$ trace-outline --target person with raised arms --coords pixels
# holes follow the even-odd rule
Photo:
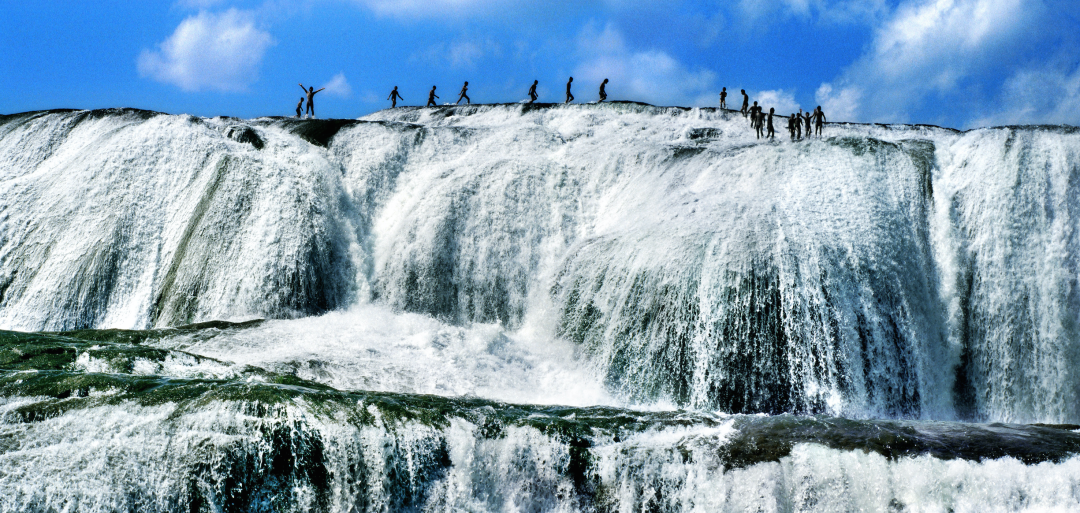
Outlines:
[[[305,88],[301,82],[300,87],[305,91],[307,102],[307,112],[313,119],[315,116],[313,104],[313,99],[315,94],[325,89],[326,88],[320,88],[319,90],[315,90],[313,86],[309,88]]]
[[[426,106],[431,107],[437,106],[435,99],[440,97],[435,94],[436,88],[434,84],[429,93],[429,98]]]
[[[387,99],[392,101],[392,108],[396,108],[396,101],[399,99],[403,100],[403,99],[398,92],[398,87],[395,86]]]

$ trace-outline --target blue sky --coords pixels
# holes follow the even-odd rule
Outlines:
[[[540,80],[541,101],[560,101],[567,77],[573,75],[577,101],[593,101],[601,79],[609,78],[608,97],[666,105],[716,106],[721,87],[728,87],[731,105],[737,103],[739,88],[780,112],[822,105],[830,120],[930,123],[961,128],[1018,123],[1080,124],[1080,2],[1069,0],[736,0],[717,2],[672,0],[546,0],[180,0],[172,2],[4,0],[0,6],[0,83],[0,114],[52,108],[136,107],[173,113],[248,117],[291,114],[301,94],[297,83],[329,88],[315,98],[318,117],[356,117],[390,106],[385,98],[396,84],[408,105],[423,104],[430,85],[437,85],[442,102],[452,102],[465,79],[474,103],[515,102],[523,99],[533,79]]]

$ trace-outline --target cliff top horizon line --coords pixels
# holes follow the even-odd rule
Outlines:
[[[660,106],[637,101],[618,100],[614,101],[564,104],[560,102],[542,103],[481,103],[461,105],[447,103],[433,107],[417,106],[402,106],[378,110],[356,118],[308,118],[278,115],[268,115],[243,118],[228,115],[200,116],[183,113],[172,113],[134,107],[111,107],[91,109],[69,108],[53,108],[6,114],[0,112],[0,125],[10,118],[80,112],[84,112],[93,117],[131,114],[147,119],[160,115],[173,116],[188,116],[198,119],[229,119],[241,121],[274,120],[301,123],[321,123],[330,122],[342,124],[353,122],[386,122],[364,119],[380,113],[426,111],[441,112],[452,111],[452,115],[471,115],[494,107],[515,108],[522,114],[534,111],[562,109],[594,109],[617,110],[611,107],[634,107],[659,111],[710,112],[734,115],[742,114],[738,109],[714,107]],[[827,121],[826,125],[855,127],[859,126],[891,128],[909,127],[941,129],[961,134],[980,130],[1005,129],[1049,129],[1062,130],[1066,133],[1080,132],[1080,126],[1065,124],[1000,125],[960,129],[926,123],[903,123]],[[788,119],[785,115],[775,114],[778,118]]]

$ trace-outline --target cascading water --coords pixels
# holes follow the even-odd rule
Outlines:
[[[737,113],[618,103],[574,106],[516,105],[391,109],[357,120],[207,119],[130,110],[37,112],[0,117],[0,329],[0,373],[0,510],[601,511],[1019,510],[1080,508],[1080,437],[1064,424],[1080,422],[1078,239],[1080,134],[1070,127],[1008,127],[961,132],[923,126],[830,124],[823,139],[758,141]],[[965,424],[956,420],[1046,424]]]

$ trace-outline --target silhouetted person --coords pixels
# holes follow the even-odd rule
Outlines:
[[[403,100],[403,99],[398,92],[398,87],[394,85],[394,87],[388,98],[388,99],[392,101],[392,108],[396,107],[396,101],[399,99]]]
[[[748,113],[749,102],[749,98],[744,89],[740,91],[743,96],[743,102],[742,104],[741,113],[746,117]]]
[[[794,127],[795,119],[795,115],[793,112],[788,118],[787,128],[789,132],[792,142],[795,140],[795,125]]]
[[[757,118],[756,114],[761,112],[762,108],[758,104],[756,100],[751,108],[749,108],[749,113],[752,127],[755,127],[756,122]]]
[[[605,87],[609,80],[606,77],[601,84],[600,86],[599,93],[600,97],[599,102],[602,102],[607,99],[607,95],[605,89]]]
[[[757,138],[759,139],[764,136],[764,131],[765,115],[763,112],[761,107],[758,107],[754,114],[754,124],[756,132]]]
[[[439,98],[435,93],[437,87],[433,85],[432,89],[429,93],[429,97],[428,102],[426,106],[437,106],[434,99]]]
[[[726,87],[724,87],[721,92],[720,95],[720,108],[725,110],[726,106],[726,98],[727,96]]]
[[[533,103],[538,97],[536,92],[536,88],[538,84],[538,80],[534,80],[534,82],[530,88],[528,94],[530,98],[528,103]]]
[[[822,127],[826,120],[820,105],[815,110],[814,119],[817,136],[821,134]]]
[[[316,115],[314,114],[313,99],[315,94],[325,89],[326,88],[322,88],[316,91],[313,86],[309,88],[305,89],[303,85],[299,84],[301,88],[305,90],[307,102],[307,113],[313,117]]]
[[[767,138],[774,139],[775,134],[773,120],[775,109],[771,107],[767,119]]]
[[[566,88],[566,99],[564,103],[569,103],[574,101],[574,97],[571,92],[571,86],[573,81],[573,77],[570,77],[567,83]]]
[[[802,139],[802,111],[803,110],[799,109],[799,113],[794,115],[793,121],[796,132],[797,139],[800,140]]]
[[[459,97],[455,103],[458,104],[462,98],[466,99],[467,104],[471,104],[471,99],[467,95],[468,83],[466,80],[459,94]]]
[[[303,115],[302,114],[304,99],[305,98],[301,97],[296,107],[296,117],[299,118]]]
[[[812,130],[811,129],[811,112],[805,112],[803,122],[804,120],[806,137],[810,138]]]

